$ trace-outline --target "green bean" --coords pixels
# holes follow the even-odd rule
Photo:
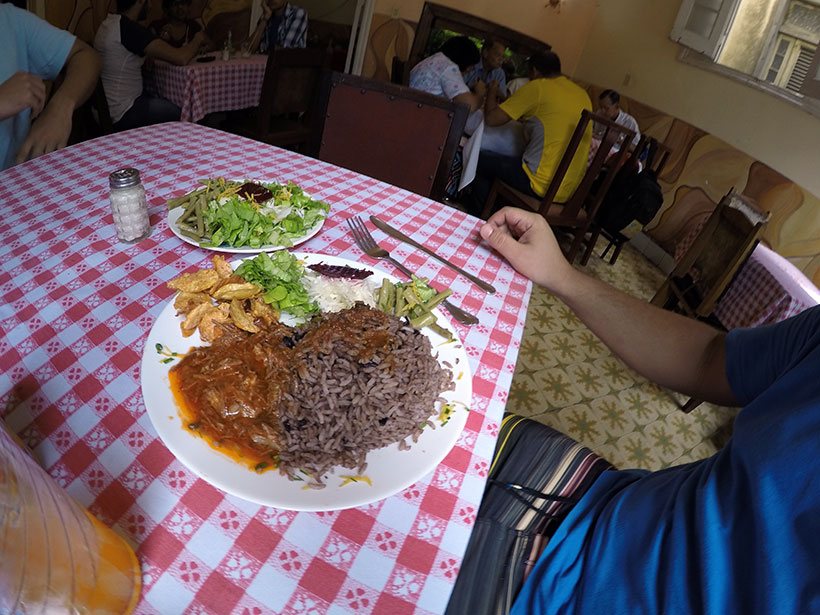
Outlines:
[[[180,225],[177,225],[177,230],[183,235],[198,242],[202,241],[203,238],[195,232],[195,230],[188,227],[184,227]]]
[[[397,289],[395,300],[395,306],[394,304],[393,314],[397,316],[401,316],[405,308],[406,303],[404,298],[404,294],[401,289]]]
[[[379,295],[377,301],[377,305],[379,309],[386,312],[388,311],[387,298],[388,291],[387,290],[387,285],[389,282],[386,278],[382,283],[382,284],[379,290]]]
[[[431,310],[448,298],[452,293],[451,289],[447,289],[444,291],[440,292],[429,301],[424,306],[426,310]]]
[[[445,338],[451,340],[453,339],[452,333],[448,330],[444,328],[437,324],[437,322],[433,322],[428,325],[432,330],[440,335]]]
[[[428,312],[420,316],[410,319],[410,324],[415,328],[420,329],[424,327],[433,324],[436,320],[435,316],[431,313]]]
[[[196,220],[197,232],[201,235],[203,235],[205,231],[204,224],[204,208],[203,199],[200,199],[197,204],[195,208]]]

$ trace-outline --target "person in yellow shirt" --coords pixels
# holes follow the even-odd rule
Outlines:
[[[468,204],[469,212],[478,215],[483,209],[493,182],[497,178],[525,194],[538,198],[543,197],[580,117],[582,109],[592,110],[592,103],[585,90],[561,74],[560,58],[553,51],[535,53],[529,60],[531,80],[499,105],[496,96],[489,89],[484,106],[484,120],[487,126],[499,126],[518,119],[524,121],[526,147],[522,158],[508,156],[489,151],[482,151],[479,157],[475,179],[472,185],[472,198]],[[591,126],[582,140],[556,196],[558,202],[566,201],[580,183],[585,171],[592,134]]]

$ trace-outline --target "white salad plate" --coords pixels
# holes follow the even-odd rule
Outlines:
[[[304,243],[319,233],[323,226],[328,214],[321,219],[302,236],[295,237],[290,245],[285,245],[267,244],[256,248],[248,247],[233,247],[225,245],[215,246],[203,246],[197,241],[181,233],[176,223],[184,211],[182,207],[177,207],[168,211],[167,219],[168,225],[172,232],[179,238],[185,242],[194,246],[217,252],[236,254],[258,254],[264,252],[270,252],[289,248]],[[306,192],[305,196],[310,196]]]
[[[434,310],[439,325],[451,332],[455,341],[449,341],[426,328],[421,331],[430,339],[434,355],[440,363],[452,371],[456,388],[441,395],[453,410],[447,419],[440,418],[441,401],[430,411],[435,428],[425,427],[415,444],[408,438],[409,450],[399,450],[398,442],[367,454],[367,467],[362,476],[356,476],[355,469],[336,467],[324,477],[325,488],[309,488],[304,481],[292,480],[273,469],[259,473],[222,454],[184,426],[170,388],[169,371],[191,347],[203,345],[197,332],[185,339],[179,327],[183,317],[177,316],[171,298],[157,318],[146,340],[141,365],[141,384],[146,410],[160,438],[179,461],[208,483],[228,493],[259,504],[298,511],[325,511],[356,507],[386,498],[413,484],[435,469],[454,446],[466,423],[472,397],[472,378],[467,355],[458,334],[443,312]],[[397,278],[356,261],[320,254],[294,253],[306,265],[322,263],[347,266],[374,271],[368,279],[377,289],[385,278],[397,283]],[[235,261],[231,264],[235,269],[241,261]]]

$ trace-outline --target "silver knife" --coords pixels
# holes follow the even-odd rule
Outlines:
[[[484,290],[489,293],[495,293],[496,291],[493,286],[450,262],[437,254],[432,250],[414,240],[375,216],[371,215],[370,220],[375,226],[387,234],[420,250],[440,261],[471,281]]]

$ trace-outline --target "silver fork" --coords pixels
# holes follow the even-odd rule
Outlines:
[[[362,221],[357,215],[347,220],[347,221],[356,242],[360,249],[369,256],[376,259],[385,259],[390,261],[393,265],[407,276],[412,278],[414,273],[391,256],[389,252],[379,246],[375,241],[371,234]],[[477,317],[463,310],[449,301],[446,300],[441,303],[457,321],[467,325],[476,324],[479,322]]]

